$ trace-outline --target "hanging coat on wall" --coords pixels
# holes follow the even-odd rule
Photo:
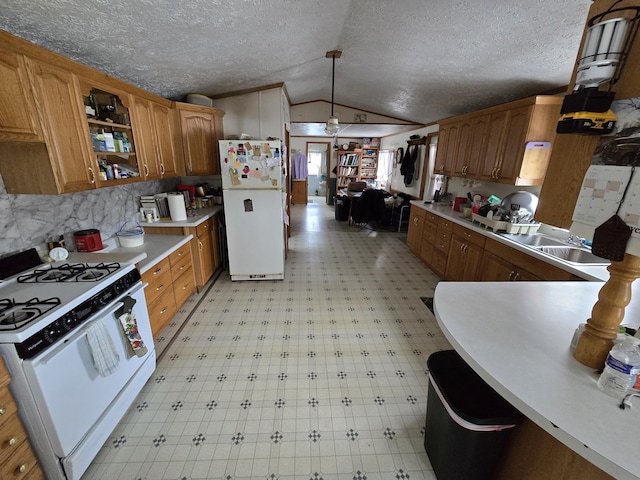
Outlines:
[[[412,145],[407,147],[406,151],[402,160],[400,171],[404,178],[405,186],[409,186],[412,183],[415,171],[415,164],[417,159],[419,146],[417,145]]]

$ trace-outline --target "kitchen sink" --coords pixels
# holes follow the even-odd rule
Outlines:
[[[508,234],[504,233],[506,234],[501,234],[501,236],[510,240],[526,245],[535,247],[540,246],[566,246],[567,244],[561,240],[550,237],[545,235],[539,234]]]
[[[582,248],[565,245],[566,246],[537,246],[536,249],[542,252],[557,258],[571,263],[583,265],[606,265],[610,263],[609,261],[595,255],[588,250]]]

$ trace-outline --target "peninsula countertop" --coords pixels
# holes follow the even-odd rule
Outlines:
[[[632,409],[620,410],[620,402],[597,389],[598,372],[575,361],[570,350],[570,344],[576,327],[588,319],[603,282],[517,282],[483,283],[440,282],[435,290],[434,307],[437,321],[447,339],[464,360],[493,388],[537,425],[593,464],[618,479],[640,479],[640,457],[635,450],[640,433],[640,399],[634,398]],[[636,327],[640,317],[640,286],[635,286],[623,323]]]

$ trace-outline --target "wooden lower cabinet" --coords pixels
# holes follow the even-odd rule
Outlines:
[[[448,257],[445,277],[449,280],[462,281],[479,281],[480,266],[484,251],[484,245],[486,237],[481,234],[458,225],[455,225]]]
[[[154,337],[163,330],[178,310],[195,290],[195,283],[193,273],[193,266],[190,243],[187,243],[163,259],[142,275],[142,280],[149,285],[145,289],[145,294],[152,330]]]
[[[144,227],[145,232],[153,234],[177,235],[175,234],[194,235],[190,243],[191,247],[193,273],[195,277],[195,285],[198,290],[202,289],[209,280],[221,266],[221,258],[219,249],[220,241],[219,243],[218,225],[220,217],[223,213],[219,212],[212,217],[194,227]]]
[[[412,205],[407,240],[410,250],[424,262],[439,278],[451,281],[528,281],[545,280],[556,281],[581,280],[581,278],[523,252],[487,237],[482,233],[454,223],[449,219]]]
[[[422,239],[423,225],[426,213],[424,209],[412,205],[410,209],[410,217],[407,236],[407,244],[409,248],[414,254],[419,256],[420,254]]]
[[[9,390],[10,376],[2,359],[0,357],[0,478],[4,480],[44,480],[44,475],[28,440],[27,435],[18,416],[17,406]]]
[[[484,281],[534,281],[538,280],[557,281],[580,280],[580,278],[568,272],[494,240],[487,238],[482,263],[480,268],[481,272],[479,280]]]

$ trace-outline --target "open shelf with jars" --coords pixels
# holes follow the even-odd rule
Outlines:
[[[115,182],[120,183],[126,183],[139,180],[140,172],[130,120],[128,104],[129,99],[126,94],[115,94],[94,87],[89,90],[87,95],[83,95],[83,99],[89,128],[90,141],[99,171],[97,180],[102,184]]]

